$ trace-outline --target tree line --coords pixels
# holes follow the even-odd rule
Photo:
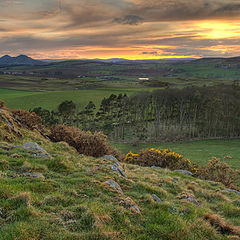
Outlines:
[[[123,140],[140,141],[147,140],[152,141],[182,139],[207,138],[240,137],[240,87],[238,83],[230,85],[222,85],[210,87],[192,87],[180,89],[170,89],[156,90],[152,92],[142,92],[130,97],[125,94],[112,95],[102,100],[98,109],[95,104],[91,101],[82,109],[78,111],[76,103],[69,101],[64,101],[58,107],[57,111],[49,111],[40,107],[32,110],[43,118],[46,125],[53,125],[59,123],[78,127],[84,130],[88,130],[92,131],[101,130],[113,140]]]

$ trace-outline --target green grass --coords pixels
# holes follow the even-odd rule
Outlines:
[[[0,89],[0,99],[6,101],[7,108],[17,108],[27,110],[32,109],[36,107],[40,107],[45,108],[51,110],[55,110],[59,104],[66,100],[71,100],[77,104],[80,109],[86,106],[89,101],[93,101],[98,108],[101,102],[104,97],[108,97],[112,94],[118,95],[119,93],[130,95],[140,91],[147,91],[143,88],[131,89],[111,89],[103,88],[101,89],[77,90],[65,91],[43,92],[33,92],[10,90]],[[153,88],[149,88],[148,91],[154,90]]]
[[[30,91],[24,91],[14,90],[4,89],[0,89],[0,99],[2,99],[6,101],[11,101],[12,99],[22,97],[29,96],[37,94],[39,94],[38,92]]]
[[[121,163],[128,178],[124,178],[109,169],[113,162],[100,158],[96,159],[91,157],[81,156],[75,153],[68,147],[61,143],[52,143],[35,133],[25,132],[25,137],[16,143],[20,144],[27,141],[36,141],[53,156],[49,159],[32,157],[30,153],[20,149],[12,150],[0,150],[0,165],[1,175],[0,188],[1,220],[0,239],[5,240],[27,240],[38,239],[59,240],[97,239],[102,240],[119,239],[132,240],[136,239],[143,240],[173,239],[184,240],[226,240],[227,236],[221,234],[204,220],[203,215],[208,212],[219,214],[229,223],[240,226],[238,199],[236,194],[216,192],[225,188],[221,185],[204,181],[166,170],[162,171]],[[185,193],[194,194],[201,206],[197,207],[192,203],[179,201],[179,196]],[[109,178],[119,183],[125,194],[121,195],[103,183]],[[141,215],[131,211],[125,202],[127,198],[133,200],[141,210]],[[46,180],[21,176],[21,172],[35,172],[42,173]],[[155,194],[161,198],[162,202],[158,204],[152,200],[151,194]],[[10,157],[15,153],[19,154],[19,158]],[[187,189],[189,185],[193,186],[194,192]],[[177,178],[177,184],[172,180]]]
[[[0,113],[0,209],[0,240],[35,240],[39,239],[56,240],[108,240],[112,239],[131,240],[176,240],[227,240],[228,235],[223,235],[214,227],[209,224],[204,218],[205,213],[217,214],[224,218],[226,222],[235,226],[240,226],[239,196],[235,193],[222,192],[226,187],[218,183],[210,182],[171,171],[166,169],[160,170],[120,162],[121,169],[129,176],[125,178],[110,168],[115,161],[81,155],[64,142],[54,143],[43,137],[37,130],[31,131],[20,127],[15,123],[15,130],[21,131],[22,137],[17,137],[11,129],[3,126],[8,125],[8,120],[13,120],[3,109]],[[38,157],[33,156],[34,151],[26,150],[20,147],[11,148],[10,144],[21,145],[27,142],[36,142],[52,156],[50,158]],[[123,191],[122,195],[104,182],[110,179],[118,183]],[[194,203],[179,200],[183,197],[195,195],[196,200],[201,204],[198,208]],[[6,131],[16,137],[13,143],[1,142],[6,136]],[[152,194],[156,194],[163,202],[158,203],[153,201]],[[131,209],[131,205],[137,205],[142,213],[137,213]],[[37,173],[44,177],[30,177],[26,174]]]
[[[214,156],[220,158],[231,155],[232,159],[225,160],[234,168],[240,169],[240,139],[234,139],[232,140],[201,140],[185,142],[165,143],[151,143],[139,144],[134,147],[129,144],[119,143],[114,144],[118,149],[125,153],[131,151],[135,153],[142,149],[147,148],[155,147],[165,148],[169,148],[173,151],[183,154],[185,158],[189,158],[193,162],[202,165],[206,163]]]
[[[171,65],[170,66],[171,68],[176,69],[183,69],[186,71],[182,73],[177,73],[177,76],[189,77],[208,78],[217,79],[221,79],[223,83],[225,80],[234,79],[238,79],[240,78],[239,71],[238,69],[229,69],[219,68],[215,66],[221,62],[216,63],[212,62],[190,62],[190,63]]]

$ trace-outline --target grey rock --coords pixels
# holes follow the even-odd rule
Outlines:
[[[152,193],[152,197],[155,202],[162,202],[162,201],[157,195],[153,194]]]
[[[117,167],[114,165],[112,165],[111,168],[113,171],[118,171],[118,167]]]
[[[134,210],[138,213],[140,213],[141,212],[137,205],[133,205],[129,208],[132,210]]]
[[[123,192],[119,184],[114,181],[110,179],[110,180],[105,181],[104,183],[108,184],[110,187],[114,189],[118,192],[122,194],[123,194]]]
[[[46,158],[50,158],[50,155],[47,153],[36,153],[32,154],[33,157],[37,157]]]
[[[178,179],[177,178],[173,178],[173,182],[176,183],[178,183]]]
[[[18,145],[10,145],[11,148],[20,148],[22,146]]]
[[[120,168],[117,168],[117,170],[123,177],[127,178],[127,176],[124,171]]]
[[[127,176],[124,171],[120,168],[120,164],[117,162],[115,162],[110,168],[114,171],[118,172],[119,174],[126,178],[127,178]]]
[[[117,161],[119,160],[114,157],[115,156],[109,155],[104,155],[102,158],[109,160]]]
[[[11,123],[11,122],[7,120],[7,123],[10,128],[10,129],[14,130],[14,127]]]
[[[43,157],[49,158],[50,156],[50,154],[36,143],[26,142],[28,143],[24,143],[22,146],[23,149],[33,152],[32,156],[38,157],[42,157],[45,158]]]
[[[179,172],[185,175],[189,176],[193,176],[193,175],[190,171],[184,170],[174,170],[174,172]]]
[[[236,190],[230,189],[224,189],[226,190],[221,190],[227,192],[235,193],[239,195],[240,195],[240,192]]]
[[[121,166],[119,162],[117,160],[113,165],[117,167],[120,167]]]
[[[37,178],[45,180],[45,178],[43,174],[39,173],[38,173],[25,172],[21,174],[22,176],[29,177]]]
[[[161,170],[162,168],[161,167],[153,166],[150,167],[154,169]]]
[[[42,148],[36,143],[34,141],[33,143],[31,142],[26,142],[28,143],[24,143],[22,146],[22,148],[27,150],[34,151],[47,152]]]
[[[183,198],[180,200],[185,201],[191,202],[198,206],[200,206],[200,203],[196,201],[195,197],[191,196],[186,197],[188,198]]]

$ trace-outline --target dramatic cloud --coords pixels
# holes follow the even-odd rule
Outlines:
[[[24,0],[0,0],[0,53],[16,55],[22,53],[41,58],[61,57],[74,58],[101,58],[122,57],[133,59],[171,57],[192,57],[229,56],[240,55],[240,4],[239,0],[143,0]]]
[[[136,25],[142,22],[143,20],[144,19],[138,16],[132,15],[128,15],[122,18],[115,18],[114,20],[115,22],[123,24]]]

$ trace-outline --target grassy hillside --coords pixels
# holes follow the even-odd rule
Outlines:
[[[175,152],[181,153],[186,157],[190,159],[197,164],[202,165],[208,162],[213,156],[221,159],[226,156],[231,156],[231,158],[226,160],[233,168],[240,169],[240,139],[232,139],[230,140],[200,140],[184,142],[153,143],[137,144],[137,146],[131,146],[130,144],[118,143],[113,144],[123,152],[127,153],[131,151],[135,153],[142,149],[154,147],[155,148],[168,148]]]
[[[128,177],[123,176],[113,169],[114,159],[88,157],[78,153],[64,142],[54,143],[45,138],[37,130],[31,131],[21,127],[6,111],[0,110],[0,139],[6,138],[7,134],[12,135],[12,143],[0,142],[0,204],[1,208],[0,215],[0,239],[9,240],[35,240],[45,239],[49,240],[108,239],[124,239],[129,240],[133,239],[152,240],[156,239],[171,240],[214,240],[239,239],[240,233],[240,211],[239,194],[226,192],[224,186],[218,183],[205,181],[179,173],[164,169],[159,170],[148,167],[142,167],[121,162],[120,167]],[[42,148],[41,155],[33,149],[25,148],[23,143],[37,143]]]

